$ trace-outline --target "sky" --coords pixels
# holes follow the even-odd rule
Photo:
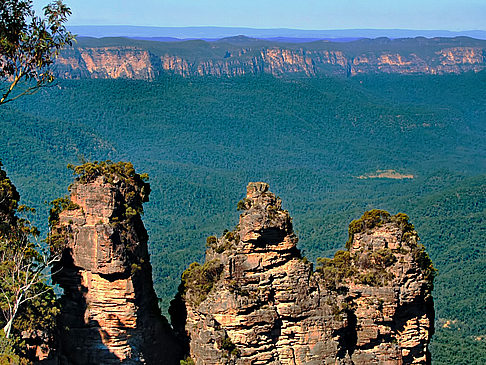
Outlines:
[[[63,0],[73,11],[68,25],[128,25],[169,27],[182,26],[213,26],[267,28],[324,29],[400,29],[482,30],[486,30],[486,0],[295,0],[291,1],[285,0]],[[40,11],[50,0],[33,0],[35,9]]]

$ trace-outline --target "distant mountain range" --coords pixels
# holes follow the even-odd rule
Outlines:
[[[457,31],[441,30],[382,29],[351,29],[329,30],[310,30],[279,28],[275,29],[261,29],[238,27],[157,27],[135,26],[118,26],[110,25],[102,26],[89,25],[85,26],[69,26],[70,31],[81,36],[101,38],[102,37],[124,37],[165,41],[188,39],[196,39],[213,40],[240,35],[244,35],[248,37],[264,39],[277,39],[281,41],[293,41],[297,43],[304,41],[312,41],[324,39],[333,40],[355,40],[361,38],[378,38],[382,37],[395,38],[404,38],[425,37],[429,38],[440,37],[452,37],[465,36],[480,39],[486,39],[486,31],[482,30]]]
[[[244,36],[234,36],[210,42],[202,40],[168,41],[162,38],[158,41],[151,41],[121,37],[96,38],[92,37],[79,37],[75,46],[62,52],[56,63],[57,74],[63,78],[112,78],[153,79],[165,73],[177,74],[185,77],[200,76],[219,76],[230,77],[235,76],[269,74],[276,76],[296,76],[313,77],[321,75],[355,76],[361,74],[387,73],[404,74],[439,74],[471,72],[478,72],[486,68],[486,41],[465,37],[427,39],[423,37],[394,39],[385,38],[363,39],[345,42],[336,42],[321,40],[306,43],[252,38]]]

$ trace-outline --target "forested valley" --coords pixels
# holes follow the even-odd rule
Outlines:
[[[72,172],[66,168],[67,164],[98,160],[131,161],[139,172],[149,173],[152,194],[145,208],[144,222],[149,232],[154,281],[163,311],[176,291],[183,268],[203,257],[207,236],[218,235],[238,223],[236,204],[244,195],[247,181],[265,181],[281,197],[294,219],[300,248],[310,260],[331,255],[346,244],[348,224],[367,210],[375,208],[408,213],[439,272],[435,283],[436,331],[432,344],[433,362],[437,364],[486,364],[486,295],[484,286],[486,251],[484,244],[486,207],[486,72],[436,76],[371,75],[348,78],[276,78],[268,76],[227,78],[204,77],[188,79],[167,74],[153,81],[121,80],[61,80],[31,96],[25,97],[1,109],[0,155],[5,169],[20,193],[23,203],[37,209],[33,220],[46,235],[48,202],[67,194]]]

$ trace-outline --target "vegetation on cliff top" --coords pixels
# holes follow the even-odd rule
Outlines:
[[[95,181],[98,177],[103,176],[109,184],[114,184],[120,181],[124,183],[124,208],[121,216],[112,217],[113,224],[138,214],[143,215],[143,203],[149,201],[149,195],[151,191],[148,181],[149,177],[147,173],[140,174],[136,173],[133,163],[120,161],[115,163],[110,160],[105,161],[100,161],[86,162],[80,165],[76,166],[68,163],[68,168],[71,169],[76,177],[77,183],[86,184]]]
[[[348,278],[358,283],[373,286],[380,286],[385,285],[395,276],[387,269],[397,261],[396,254],[403,254],[411,251],[412,259],[418,264],[431,290],[433,286],[433,282],[437,271],[423,245],[416,243],[419,239],[414,227],[409,221],[408,215],[400,213],[393,216],[385,210],[374,209],[364,213],[360,219],[354,220],[350,223],[348,232],[349,236],[346,246],[348,251],[337,251],[333,258],[317,258],[317,271],[328,288],[334,290],[344,283]],[[392,224],[398,227],[401,233],[401,243],[405,243],[406,247],[402,246],[395,250],[385,247],[376,250],[364,251],[361,255],[351,254],[350,250],[355,234],[363,232],[370,232],[373,228],[380,227],[386,224]]]
[[[68,163],[68,168],[71,169],[81,183],[88,183],[94,181],[97,177],[102,176],[106,177],[110,183],[118,179],[127,183],[142,184],[148,180],[148,174],[137,174],[133,165],[131,162],[112,162],[110,159],[105,161],[99,161],[87,162],[76,166]]]
[[[409,219],[407,215],[403,213],[399,213],[393,216],[385,210],[374,209],[364,213],[360,219],[354,220],[350,223],[348,231],[349,236],[345,248],[350,249],[355,233],[366,232],[376,227],[379,227],[387,223],[397,223],[404,235],[414,232],[414,226],[409,223]]]

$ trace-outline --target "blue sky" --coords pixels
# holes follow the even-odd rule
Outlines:
[[[486,29],[486,0],[296,0],[292,1],[282,0],[105,0],[64,0],[71,7],[73,14],[68,25],[134,25],[157,26],[234,26],[263,28],[332,29],[367,28],[436,29],[459,30]],[[49,0],[34,0],[36,9],[41,9]]]

